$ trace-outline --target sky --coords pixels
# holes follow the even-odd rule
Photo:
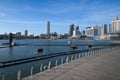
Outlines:
[[[84,30],[89,26],[106,24],[110,24],[113,18],[116,16],[120,17],[120,0],[0,0],[0,34],[13,32],[14,33],[18,32],[22,32],[23,35],[24,33],[25,32],[23,31],[28,30],[29,34],[33,34],[38,35],[42,33],[46,33],[46,25],[47,21],[50,21],[51,27],[50,25],[51,31],[52,32],[56,32],[60,34],[63,33],[68,33],[70,24],[75,24],[75,26],[79,25],[80,30]]]

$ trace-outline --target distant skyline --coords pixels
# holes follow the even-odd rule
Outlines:
[[[75,24],[76,26],[79,25],[80,30],[84,30],[86,27],[94,25],[98,25],[107,24],[111,23],[111,22],[114,17],[114,16],[118,16],[120,19],[120,0],[0,0],[0,34],[4,33],[5,31],[6,33],[13,32],[20,32],[24,33],[25,30],[28,30],[29,34],[33,34],[38,35],[42,33],[46,33],[46,27],[47,21],[50,21],[51,27],[50,25],[51,32],[64,33],[68,33],[70,24]]]

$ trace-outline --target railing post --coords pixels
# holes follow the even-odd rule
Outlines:
[[[58,60],[56,60],[55,65],[56,67],[58,64]]]
[[[49,62],[48,64],[48,68],[49,70],[51,66],[51,62]]]
[[[43,65],[41,63],[40,68],[40,73],[42,71],[42,67]]]
[[[43,68],[45,70],[47,67],[45,64]]]
[[[33,65],[31,68],[31,77],[33,74]]]
[[[85,51],[83,54],[84,58],[85,56]]]
[[[77,59],[77,53],[75,56],[75,59]]]
[[[63,57],[61,60],[61,64],[63,64]]]
[[[94,54],[94,50],[92,50],[92,56]]]
[[[3,74],[2,79],[3,80],[5,80],[5,76]]]
[[[83,53],[81,53],[80,56],[81,59]]]
[[[19,70],[17,74],[17,80],[22,80],[20,79],[21,75],[21,70]],[[3,80],[4,80],[4,79],[3,78]]]
[[[73,59],[73,54],[71,57],[71,62]]]
[[[67,55],[66,62],[67,64],[68,61],[68,57]]]
[[[80,59],[80,54],[82,53],[79,53],[79,57]]]

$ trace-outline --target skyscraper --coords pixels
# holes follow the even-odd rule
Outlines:
[[[76,30],[79,31],[79,26],[78,27],[77,25]]]
[[[25,34],[24,32],[25,37],[28,37],[28,30],[25,30]]]
[[[118,17],[116,16],[115,16],[112,22],[111,27],[111,32],[115,32],[119,30],[120,30],[120,21]]]
[[[72,36],[73,34],[74,28],[74,24],[71,24],[69,30],[69,35]]]
[[[94,25],[96,26],[88,27],[86,28],[86,32],[87,36],[100,36],[101,34],[101,27],[98,26],[98,25]]]
[[[105,25],[102,25],[101,30],[101,35],[103,35],[107,34],[107,24],[103,24]]]
[[[73,37],[78,36],[82,35],[81,34],[79,30],[79,26],[78,26],[74,29],[73,33]]]
[[[109,25],[109,33],[111,33],[112,32],[111,25],[110,23]]]
[[[50,35],[50,21],[47,21],[47,36],[49,39]]]

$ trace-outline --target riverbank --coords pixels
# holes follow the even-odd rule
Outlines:
[[[34,75],[24,79],[22,80],[120,80],[120,68],[119,70],[120,64],[119,65],[120,57],[120,47],[113,47],[115,48],[110,49],[112,48],[107,49],[102,53],[92,55],[80,58],[76,60],[72,61],[68,63],[66,63],[51,69],[49,69],[40,73]]]

